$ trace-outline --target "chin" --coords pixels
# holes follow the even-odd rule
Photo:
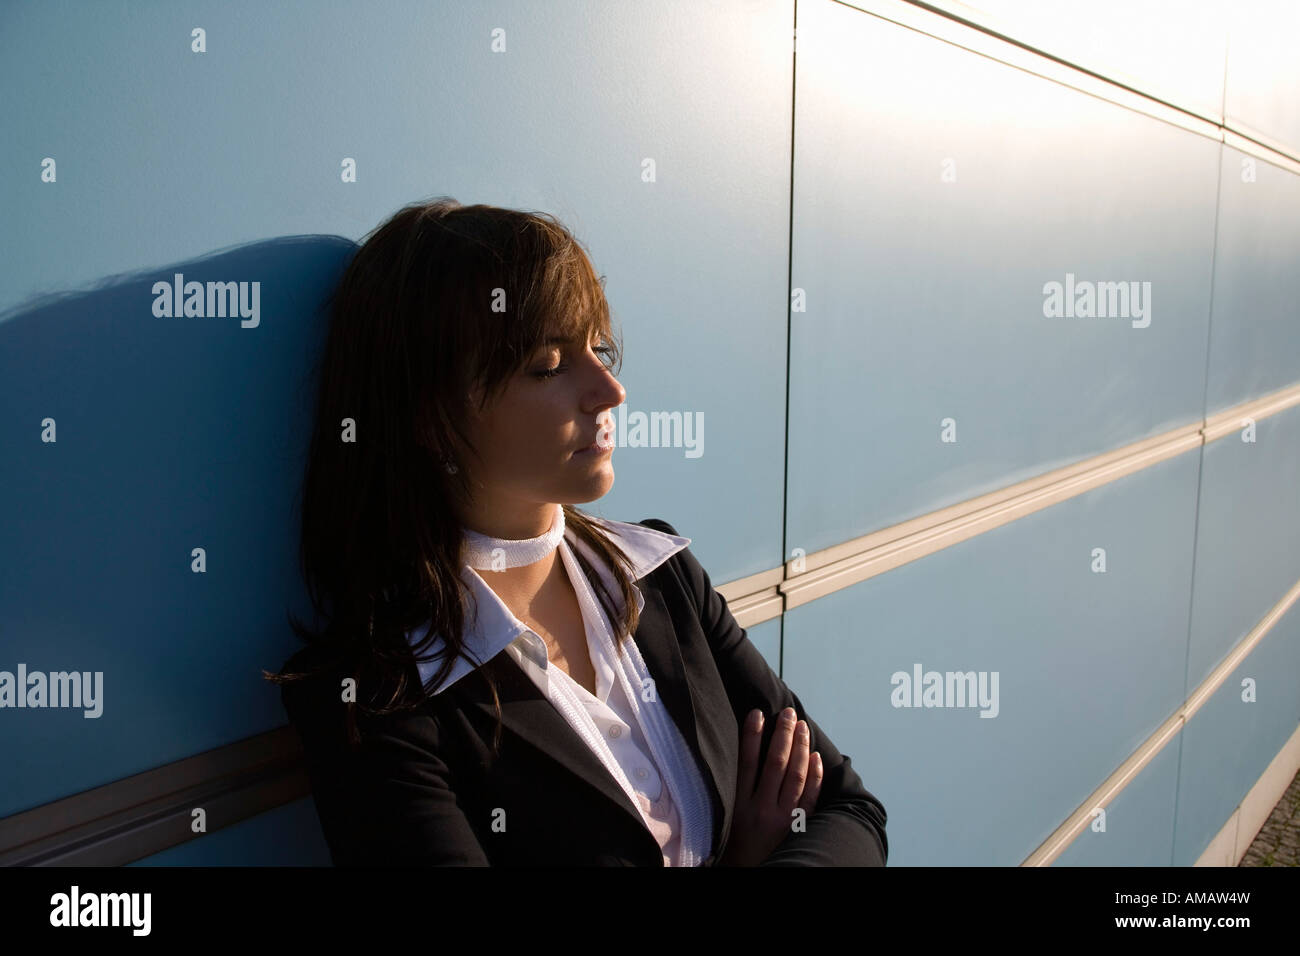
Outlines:
[[[588,502],[602,497],[609,492],[614,483],[614,477],[612,471],[603,475],[597,476],[591,481],[585,483],[575,490],[576,499],[573,503]]]

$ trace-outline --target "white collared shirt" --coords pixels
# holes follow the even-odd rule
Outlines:
[[[595,695],[559,668],[550,665],[545,640],[514,615],[476,570],[465,564],[460,577],[474,595],[478,618],[466,623],[465,646],[476,659],[485,663],[505,649],[606,767],[641,813],[642,819],[661,847],[665,866],[677,865],[682,851],[682,811],[671,794],[695,793],[698,815],[702,780],[665,779],[674,766],[699,773],[697,762],[664,708],[657,708],[672,732],[654,738],[673,751],[655,759],[655,744],[647,737],[649,717],[638,696],[642,690],[628,679],[639,671],[633,666],[621,667],[609,620],[576,560],[574,549],[580,550],[616,598],[620,593],[612,573],[592,548],[567,528],[557,550],[577,596],[595,676]],[[596,518],[632,561],[632,581],[636,581],[691,543],[689,538],[669,534],[641,525]],[[471,662],[459,657],[445,680],[433,692],[440,693],[475,668]],[[426,682],[442,663],[441,659],[418,662],[421,679]],[[638,612],[645,606],[641,589],[633,583]],[[423,627],[407,634],[412,645],[425,633]],[[707,845],[695,848],[695,859],[707,854]]]

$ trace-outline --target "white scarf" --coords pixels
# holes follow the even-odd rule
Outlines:
[[[527,539],[507,539],[491,537],[469,529],[464,529],[464,557],[471,567],[477,570],[501,570],[535,563],[556,549],[564,534],[565,526],[563,505],[556,504],[552,528],[542,535]]]

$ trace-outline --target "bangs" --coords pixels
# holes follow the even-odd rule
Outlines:
[[[558,343],[591,343],[594,339],[611,350],[604,358],[612,367],[620,362],[621,345],[614,338],[609,307],[604,292],[604,279],[595,275],[585,257],[577,257],[576,268],[563,278],[552,296],[544,297],[545,305],[531,329],[532,334],[522,350],[526,356],[535,355],[539,350]]]
[[[507,301],[520,303],[518,312],[490,312],[491,321],[468,320],[464,323],[466,352],[471,358],[474,380],[482,389],[484,405],[503,392],[542,350],[560,345],[587,344],[603,348],[598,354],[613,375],[620,369],[622,346],[615,333],[604,288],[605,278],[597,275],[586,252],[570,233],[541,213],[527,219],[527,228],[511,233],[506,255],[488,260],[479,280],[484,296],[490,300],[497,289],[505,288]],[[513,264],[513,273],[502,276],[498,265],[502,259]]]

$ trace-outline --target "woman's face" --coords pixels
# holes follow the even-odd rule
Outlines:
[[[592,501],[606,494],[614,482],[612,410],[626,399],[625,390],[604,364],[604,343],[595,332],[592,341],[583,342],[580,332],[575,340],[548,344],[532,355],[492,405],[480,413],[476,403],[472,404],[468,426],[479,457],[469,463],[474,498],[463,517],[467,526],[482,533],[505,538],[526,538],[544,534],[552,525],[555,503],[568,504]],[[604,447],[595,451],[583,450],[597,442]]]

